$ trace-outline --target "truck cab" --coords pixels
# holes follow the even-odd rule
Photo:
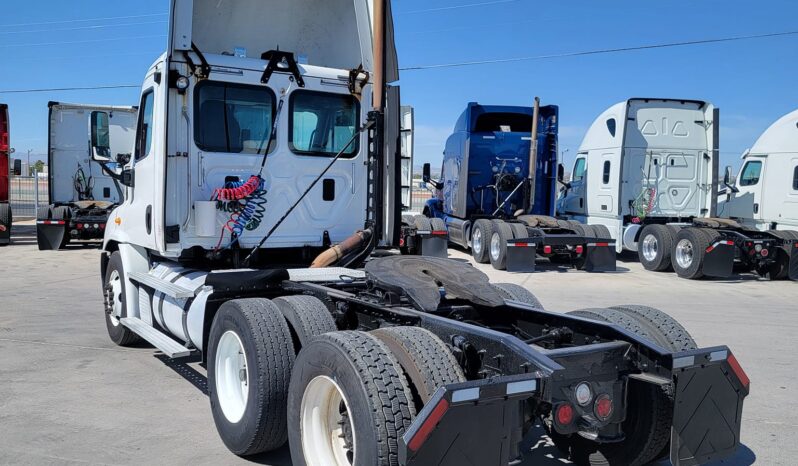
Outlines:
[[[747,226],[762,230],[794,230],[798,228],[798,109],[784,116],[774,123],[760,136],[751,149],[747,150],[742,157],[743,163],[734,182],[728,174],[725,178],[726,190],[720,197],[718,207],[718,215],[734,219]],[[727,172],[731,173],[731,168],[727,167]]]

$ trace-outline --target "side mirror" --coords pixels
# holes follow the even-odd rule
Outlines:
[[[431,167],[430,163],[426,163],[423,165],[423,169],[422,180],[425,182],[429,182],[431,179]]]
[[[736,180],[733,174],[731,166],[726,166],[724,174],[723,183],[728,189],[730,193],[736,193],[740,190],[735,186]]]
[[[91,115],[91,139],[92,159],[99,162],[107,162],[111,160],[110,147],[110,142],[109,119],[108,113],[99,111],[94,111]]]
[[[12,175],[17,176],[21,176],[22,174],[22,161],[19,159],[14,159],[13,164],[12,171]]]
[[[565,183],[564,177],[564,173],[565,169],[564,170],[564,165],[560,163],[557,168],[557,180],[561,183]]]

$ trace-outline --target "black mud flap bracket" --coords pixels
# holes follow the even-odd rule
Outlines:
[[[673,356],[674,396],[674,406],[670,458],[673,466],[687,466],[701,464],[727,457],[733,454],[739,446],[741,419],[744,398],[749,394],[750,381],[731,352],[727,347],[714,347],[678,353]]]
[[[506,259],[506,271],[511,272],[522,272],[524,273],[535,272],[536,268],[536,259],[537,243],[531,238],[529,239],[523,239],[509,240],[507,244]]]
[[[704,275],[711,277],[725,278],[731,276],[733,272],[735,253],[735,245],[733,241],[729,240],[719,240],[708,247],[705,254],[703,264],[703,271]]]
[[[418,230],[416,233],[416,243],[420,252],[420,255],[430,257],[448,258],[448,234],[447,230],[437,231]]]
[[[519,444],[522,439],[523,424],[522,409],[524,401],[539,393],[541,381],[537,374],[525,374],[454,384],[439,388],[400,440],[399,461],[402,466],[458,466],[470,464],[484,466],[505,466],[520,456]]]
[[[589,272],[612,272],[616,271],[616,259],[617,261],[616,242],[612,239],[598,239],[591,239],[585,245],[585,262],[582,270]]]
[[[789,277],[791,280],[798,281],[798,241],[795,241],[790,248],[791,252],[789,258],[790,256],[789,267]]]
[[[37,242],[40,250],[58,250],[64,248],[68,239],[68,230],[69,226],[67,221],[63,220],[37,220]]]

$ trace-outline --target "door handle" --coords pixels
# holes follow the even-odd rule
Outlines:
[[[145,216],[145,223],[147,234],[149,235],[151,234],[152,226],[152,206],[148,205],[146,209]]]
[[[753,211],[754,213],[758,213],[759,209],[759,203],[754,203],[753,206]]]

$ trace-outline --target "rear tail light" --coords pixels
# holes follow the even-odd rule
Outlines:
[[[552,252],[552,247],[547,245],[545,246],[544,246],[543,250],[545,254],[551,254]]]
[[[582,245],[578,245],[575,247],[575,251],[576,253],[581,255],[584,251],[584,247]]]
[[[767,249],[763,249],[760,251],[760,255],[763,257],[768,257],[769,253],[769,250]]]
[[[81,229],[83,228],[83,224],[78,223],[77,225],[76,223],[76,227],[77,229]]]
[[[611,417],[613,410],[613,404],[612,400],[608,395],[604,394],[599,396],[596,400],[594,406],[594,412],[598,419],[602,421],[606,421]]]
[[[564,403],[559,405],[556,409],[555,414],[555,418],[558,424],[564,426],[568,426],[573,422],[574,418],[574,408],[568,403]]]
[[[579,384],[576,388],[575,393],[576,400],[579,405],[584,406],[588,405],[592,399],[592,391],[588,383],[584,382]]]

